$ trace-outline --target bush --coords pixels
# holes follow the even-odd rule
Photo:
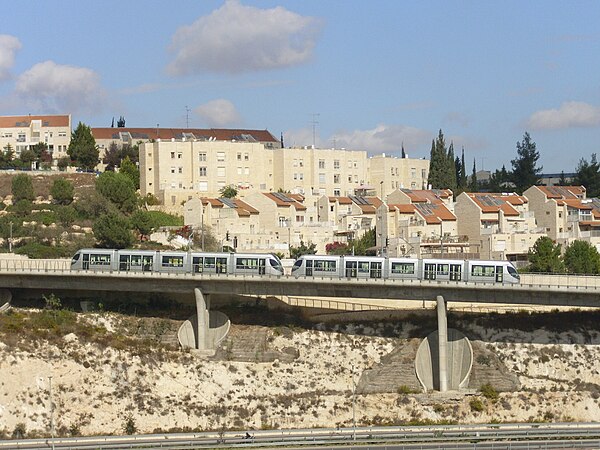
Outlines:
[[[496,401],[497,400],[499,396],[498,392],[491,384],[487,383],[480,387],[480,391],[483,396],[488,399],[492,401]]]
[[[30,258],[37,259],[46,259],[59,258],[63,256],[62,252],[59,248],[35,242],[29,242],[15,249],[16,254],[26,255]]]
[[[74,191],[74,187],[72,183],[68,180],[62,177],[60,177],[55,179],[51,187],[50,192],[53,198],[54,202],[62,205],[66,205],[70,204],[73,200]]]
[[[482,412],[484,409],[484,405],[482,401],[478,398],[475,398],[471,400],[469,404],[471,408],[472,411],[477,412]]]
[[[137,431],[137,427],[134,419],[131,413],[126,417],[124,424],[123,425],[123,431],[128,435],[132,435],[136,433]]]
[[[35,198],[35,194],[31,177],[25,174],[19,174],[14,177],[12,181],[11,189],[14,201],[25,200],[33,201]]]

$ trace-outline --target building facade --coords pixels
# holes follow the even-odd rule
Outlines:
[[[71,115],[27,115],[25,116],[0,116],[0,147],[5,153],[9,147],[14,153],[15,157],[19,157],[24,150],[30,150],[36,145],[40,143],[46,144],[54,166],[60,158],[67,156],[67,152],[71,137]]]
[[[427,189],[427,182],[429,171],[429,160],[425,159],[403,158],[394,157],[384,154],[374,156],[368,159],[368,171],[367,178],[373,190],[374,189],[381,198],[395,190],[405,188],[405,189],[422,190]]]

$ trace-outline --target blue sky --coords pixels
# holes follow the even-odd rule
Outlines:
[[[399,153],[402,141],[410,157],[428,157],[431,143],[440,128],[458,152],[464,146],[469,171],[474,158],[479,169],[509,168],[524,131],[529,131],[540,152],[544,172],[574,171],[579,159],[600,151],[600,14],[600,2],[518,1],[403,1],[315,0],[289,1],[251,0],[166,2],[162,0],[92,2],[47,0],[39,2],[12,2],[10,13],[0,16],[0,115],[68,113],[91,126],[109,126],[113,117],[125,116],[127,127],[186,127],[186,112],[191,128],[211,127],[268,129],[277,137],[283,131],[286,145],[312,145],[314,125],[317,146],[368,150],[373,153]]]

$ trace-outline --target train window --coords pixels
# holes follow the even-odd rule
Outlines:
[[[90,257],[90,264],[97,265],[110,265],[111,259],[111,258],[110,254],[91,254]]]
[[[438,264],[437,267],[437,274],[440,275],[448,275],[449,271],[449,264]]]
[[[489,266],[473,265],[471,270],[471,274],[472,276],[493,277],[495,276],[495,267],[493,266]]]
[[[183,256],[163,256],[162,259],[162,266],[165,267],[183,267]]]
[[[205,257],[204,260],[204,268],[215,268],[216,264],[216,260],[215,257]]]
[[[258,258],[236,258],[236,269],[241,270],[256,270],[258,267]]]
[[[369,273],[369,262],[367,261],[362,261],[358,263],[358,272],[361,273]]]
[[[227,273],[227,258],[216,258],[216,272],[219,273]]]
[[[324,260],[315,260],[314,263],[314,270],[318,271],[327,272],[334,272],[337,270],[337,266],[336,261]]]
[[[515,268],[509,265],[510,266],[507,266],[508,273],[514,277],[518,279],[520,276],[516,270],[515,269]]]
[[[141,266],[142,262],[142,256],[140,255],[131,255],[130,264],[132,266]]]
[[[391,268],[391,272],[394,274],[414,274],[414,263],[406,263],[392,262]]]
[[[293,265],[292,270],[296,270],[302,266],[303,260],[299,259],[295,261]]]
[[[272,267],[278,270],[283,272],[283,268],[280,262],[277,260],[273,258],[269,259],[269,262]]]
[[[74,262],[78,261],[80,257],[80,253],[77,253],[73,256],[72,261]]]
[[[201,257],[193,257],[192,260],[192,266],[193,272],[197,273],[201,273],[203,270],[203,258]]]

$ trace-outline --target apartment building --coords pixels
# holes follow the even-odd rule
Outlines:
[[[306,195],[327,195],[331,196],[354,195],[356,190],[367,183],[367,151],[336,149],[322,149],[310,147],[302,147],[300,148],[280,148],[273,151],[273,168],[275,189]]]
[[[383,245],[390,256],[439,257],[452,257],[461,258],[468,248],[468,244],[457,239],[457,219],[453,212],[453,194],[451,190],[425,190],[397,189],[387,196],[387,203],[378,209],[377,230],[381,230],[382,240],[378,245]]]
[[[427,189],[427,182],[429,170],[429,160],[425,159],[404,158],[400,158],[383,153],[380,155],[376,155],[368,159],[368,173],[367,178],[373,188],[377,190],[377,194],[383,197],[394,190],[404,188],[422,190]]]
[[[341,242],[348,242],[354,239],[360,238],[363,234],[375,226],[377,210],[382,203],[381,199],[377,197],[352,196],[335,197],[323,196],[318,200],[318,219],[321,224],[326,224],[331,228],[336,241]]]
[[[536,223],[537,214],[529,210],[530,202],[527,197],[515,194],[463,193],[457,199],[455,210],[458,221],[458,234],[467,238],[469,243],[476,249],[477,257],[483,259],[505,259],[519,263],[526,261],[528,252],[538,238],[546,234]]]
[[[595,198],[586,199],[586,191],[584,186],[532,186],[523,193],[529,199],[538,224],[551,239],[566,246],[576,240],[584,240],[600,249],[600,200]]]
[[[5,152],[8,146],[13,150],[15,157],[19,157],[24,150],[29,150],[40,142],[45,143],[52,158],[54,167],[60,158],[67,156],[67,152],[71,137],[71,115],[26,115],[24,116],[0,116],[0,148]]]
[[[260,143],[221,141],[158,141],[140,145],[140,189],[143,196],[150,193],[157,197],[168,208],[180,208],[182,203],[194,197],[216,197],[224,187],[232,185],[239,191],[241,196],[247,191],[274,191],[272,165],[274,152]]]

